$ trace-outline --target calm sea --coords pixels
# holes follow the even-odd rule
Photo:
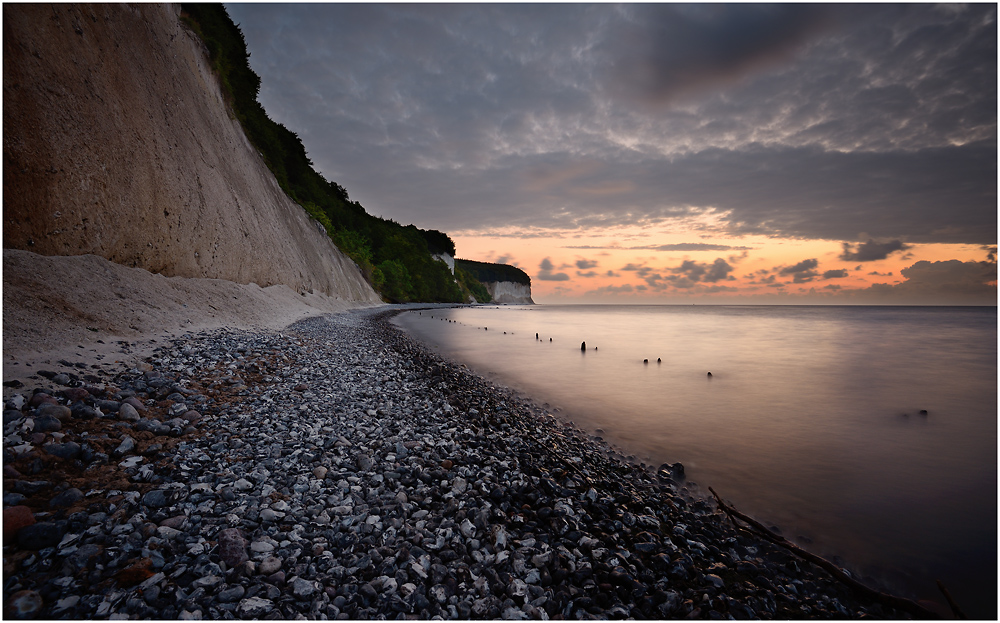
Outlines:
[[[467,308],[404,313],[396,322],[441,353],[558,410],[556,415],[608,440],[645,463],[683,462],[689,481],[708,487],[809,550],[833,558],[897,594],[943,602],[934,581],[940,578],[971,617],[995,619],[997,612],[997,308],[716,306],[537,306]]]

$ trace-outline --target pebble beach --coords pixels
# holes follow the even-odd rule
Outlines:
[[[635,464],[603,442],[554,417],[544,409],[432,353],[389,322],[397,310],[380,308],[309,317],[280,330],[200,330],[160,342],[149,356],[127,369],[62,359],[24,381],[4,382],[4,605],[6,618],[213,619],[706,619],[897,618],[904,614],[859,598],[820,569],[745,531],[739,531],[698,487],[685,481],[681,469]]]

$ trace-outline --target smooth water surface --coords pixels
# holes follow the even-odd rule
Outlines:
[[[705,306],[519,306],[444,309],[402,314],[397,322],[423,341],[480,372],[561,410],[557,415],[601,436],[649,464],[681,461],[690,480],[711,487],[743,509],[819,555],[843,557],[844,564],[900,594],[943,602],[933,580],[941,579],[971,617],[997,617],[997,308]]]

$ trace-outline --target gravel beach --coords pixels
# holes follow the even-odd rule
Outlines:
[[[605,443],[557,420],[542,409],[427,351],[388,321],[397,310],[370,309],[306,318],[281,331],[214,329],[189,333],[161,343],[131,370],[64,360],[4,388],[4,601],[6,618],[219,619],[388,619],[895,618],[898,612],[859,600],[825,573],[760,539],[737,531],[712,502],[684,481],[679,466],[671,470],[630,464]]]

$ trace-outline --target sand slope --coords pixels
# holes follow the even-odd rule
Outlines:
[[[141,269],[122,266],[93,255],[52,257],[19,250],[3,250],[3,380],[22,379],[39,367],[60,359],[88,363],[118,361],[131,365],[145,353],[148,341],[191,330],[224,327],[280,329],[301,318],[359,307],[357,302],[316,294],[298,294],[284,284],[262,288],[254,284],[245,285],[218,279],[167,277]],[[124,353],[119,339],[131,342]]]

